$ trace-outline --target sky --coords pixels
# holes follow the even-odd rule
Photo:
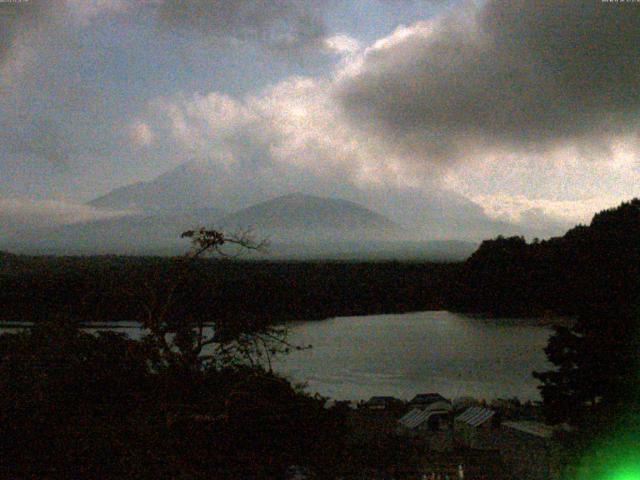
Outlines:
[[[474,202],[492,219],[562,225],[588,221],[593,213],[640,194],[640,3],[593,0],[487,1],[389,0],[26,0],[0,3],[0,218],[19,217],[50,223],[78,221],[118,214],[89,208],[85,203],[122,185],[151,180],[187,161],[196,161],[224,174],[238,190],[249,176],[264,192],[306,191],[338,195],[350,189],[368,192],[391,192],[389,199],[401,211],[407,198],[444,198],[442,193]]]

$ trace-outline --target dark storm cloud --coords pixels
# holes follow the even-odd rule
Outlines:
[[[494,1],[487,2],[477,9],[470,4],[445,17],[409,28],[404,35],[394,36],[386,47],[370,49],[358,74],[345,77],[337,90],[337,98],[353,117],[385,135],[429,149],[431,158],[442,159],[461,154],[459,149],[470,143],[476,144],[543,148],[561,141],[574,140],[596,144],[603,135],[637,130],[640,106],[640,4],[591,1]]]
[[[325,28],[322,13],[323,2],[312,0],[192,0],[165,0],[159,4],[159,17],[162,25],[178,30],[186,31],[205,36],[222,43],[236,40],[257,42],[267,47],[285,51],[302,50],[310,46],[317,45],[324,35]]]

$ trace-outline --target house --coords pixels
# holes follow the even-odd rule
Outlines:
[[[477,406],[481,406],[481,402],[476,399],[472,397],[467,396],[463,396],[457,398],[453,400],[452,405],[455,411],[462,411],[470,407]]]
[[[421,431],[439,431],[448,429],[449,423],[448,419],[450,412],[441,410],[423,410],[415,408],[398,420],[399,432],[411,432],[415,433]]]
[[[328,409],[339,408],[345,410],[356,410],[358,407],[358,403],[354,401],[346,400],[340,400],[328,399],[324,404],[324,408],[328,410]]]
[[[498,424],[496,412],[493,410],[481,407],[470,407],[461,414],[455,417],[454,422],[454,434],[455,442],[460,445],[469,448],[484,450],[492,450],[498,448],[497,441],[497,428]]]
[[[418,436],[427,441],[428,449],[434,451],[449,451],[453,446],[451,426],[451,418],[452,406],[447,402],[438,401],[431,404],[424,409],[416,408],[412,409],[406,414],[398,420],[396,431],[399,435]]]
[[[560,444],[555,440],[553,427],[547,425],[540,422],[530,421],[511,421],[503,422],[500,428],[499,445],[501,455],[504,463],[516,478],[531,480],[545,480],[558,478],[560,462]]]
[[[391,396],[373,396],[366,402],[363,405],[364,408],[370,410],[387,410],[401,407],[404,405],[403,401]]]
[[[409,403],[410,408],[418,408],[423,409],[433,403],[438,402],[444,402],[449,403],[451,402],[438,393],[423,393],[416,395]]]

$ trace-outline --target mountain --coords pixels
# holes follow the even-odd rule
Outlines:
[[[189,244],[178,237],[182,231],[200,226],[223,228],[228,231],[252,229],[258,238],[268,237],[274,246],[271,255],[289,258],[431,258],[432,252],[438,252],[434,258],[464,259],[472,252],[479,239],[498,234],[545,238],[563,230],[560,226],[548,223],[546,218],[528,217],[527,223],[517,224],[488,217],[481,206],[460,195],[433,186],[429,191],[381,184],[359,188],[346,181],[325,180],[300,173],[299,178],[258,169],[259,162],[242,162],[238,165],[214,165],[205,161],[188,161],[154,179],[121,187],[88,203],[98,220],[72,224],[50,221],[30,221],[15,222],[0,215],[3,225],[0,248],[27,253],[80,253],[177,254],[185,251]],[[293,184],[307,194],[276,195],[291,191]]]
[[[300,244],[304,244],[302,251],[309,253],[317,245],[322,244],[326,253],[329,243],[360,242],[367,240],[386,241],[399,238],[403,230],[392,221],[353,202],[298,194],[294,194],[277,198],[248,207],[226,216],[218,209],[208,208],[193,209],[176,213],[157,212],[150,214],[131,215],[115,218],[72,224],[15,237],[9,245],[4,246],[10,250],[34,253],[80,254],[113,253],[140,254],[175,254],[187,251],[189,243],[179,237],[183,231],[201,226],[223,229],[229,232],[250,230],[259,238],[269,238],[274,244],[274,250],[279,251],[275,245],[296,243],[295,251],[300,253]],[[358,248],[352,245],[348,251]]]
[[[120,210],[137,210],[143,212],[174,212],[205,207],[211,202],[215,185],[217,180],[211,169],[199,168],[196,162],[188,162],[148,182],[139,182],[116,189],[90,202],[90,206]]]
[[[571,225],[559,223],[534,209],[526,214],[521,222],[513,222],[489,217],[480,205],[457,193],[434,186],[426,190],[392,185],[371,185],[359,188],[349,182],[310,176],[302,171],[296,176],[273,170],[260,170],[258,160],[249,158],[230,166],[215,165],[204,161],[188,161],[154,179],[119,188],[90,202],[91,206],[101,209],[135,211],[146,215],[173,214],[205,208],[217,208],[229,214],[290,192],[294,184],[297,190],[322,198],[341,198],[363,206],[384,216],[403,226],[405,230],[401,236],[418,242],[436,240],[468,240],[474,243],[497,234],[545,238],[563,233]],[[252,224],[259,225],[253,213],[247,211],[248,218],[231,223],[242,225]]]
[[[215,208],[229,212],[269,197],[258,188],[243,188],[243,185],[237,185],[234,176],[228,174],[224,168],[215,168],[205,162],[188,161],[148,182],[140,182],[118,188],[89,202],[90,206],[115,210],[134,210],[143,213],[175,213],[210,208]]]
[[[406,232],[397,224],[386,217],[350,201],[306,195],[298,193],[275,198],[226,215],[219,210],[210,208],[187,211],[180,213],[157,213],[142,215],[133,215],[88,222],[77,223],[35,232],[26,232],[1,245],[11,251],[32,254],[82,254],[177,255],[189,250],[189,242],[180,238],[181,232],[201,226],[222,229],[229,233],[250,230],[256,239],[269,239],[270,247],[267,253],[248,257],[287,260],[331,259],[338,260],[383,260],[406,259],[442,261],[463,260],[473,253],[478,244],[469,242],[451,241],[418,242],[402,239]]]
[[[70,224],[35,232],[29,231],[13,237],[2,246],[10,251],[39,254],[173,254],[185,252],[189,247],[189,243],[180,237],[182,232],[203,225],[214,225],[217,219],[223,216],[220,210],[210,208],[178,213],[158,213],[147,215],[131,215],[115,218]]]
[[[250,229],[255,235],[271,237],[273,242],[300,242],[390,240],[399,238],[402,234],[402,228],[387,218],[360,205],[349,201],[295,193],[283,196],[254,205],[224,217],[219,222],[221,227],[228,231]]]

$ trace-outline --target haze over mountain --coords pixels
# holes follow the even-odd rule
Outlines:
[[[497,234],[520,234],[533,237],[546,237],[562,233],[570,224],[553,221],[541,214],[537,219],[535,210],[529,211],[524,222],[519,225],[489,217],[482,207],[459,194],[439,188],[432,188],[428,190],[387,185],[359,187],[349,182],[334,179],[330,182],[324,182],[312,177],[265,179],[258,175],[247,175],[240,181],[236,175],[214,163],[203,161],[188,161],[150,181],[137,183],[116,189],[88,204],[101,209],[136,211],[141,213],[182,212],[202,208],[215,208],[230,214],[254,204],[292,193],[292,185],[297,186],[300,193],[327,198],[340,198],[359,204],[389,218],[403,227],[403,238],[420,241],[429,240],[463,240],[478,241]],[[242,222],[236,220],[234,226],[245,228],[249,225],[259,225],[261,221],[254,212]],[[295,208],[290,204],[288,215],[294,215]],[[297,212],[298,221],[304,221]]]
[[[223,229],[229,233],[250,231],[253,238],[269,240],[270,248],[266,253],[251,258],[307,259],[312,258],[361,259],[406,258],[438,260],[462,260],[474,251],[476,244],[469,242],[443,241],[420,242],[410,241],[406,230],[388,218],[351,201],[295,193],[268,200],[226,215],[215,209],[197,208],[175,212],[162,212],[160,208],[150,209],[150,213],[142,213],[95,221],[77,223],[55,228],[25,232],[3,243],[2,247],[17,252],[45,254],[182,254],[190,247],[180,236],[183,231],[201,226]],[[129,208],[133,205],[120,204]]]
[[[587,222],[595,212],[637,195],[640,183],[638,125],[640,117],[638,36],[640,19],[634,2],[578,1],[503,2],[345,0],[338,2],[316,0],[248,1],[33,0],[3,3],[0,27],[0,239],[29,232],[40,241],[61,225],[120,219],[151,226],[159,236],[175,230],[157,216],[191,214],[202,208],[221,210],[226,215],[293,192],[354,202],[399,224],[413,242],[456,239],[475,242],[501,234],[546,238],[561,234],[573,224]],[[132,247],[144,237],[141,225],[131,239]],[[126,229],[115,230],[120,240],[127,238]]]
[[[188,243],[180,239],[181,232],[201,226],[224,229],[230,232],[251,230],[256,238],[268,238],[273,246],[269,256],[288,258],[407,258],[462,259],[472,253],[479,240],[499,234],[548,237],[563,226],[537,223],[519,225],[489,218],[480,206],[459,195],[438,188],[428,192],[382,186],[375,188],[357,188],[347,183],[333,182],[329,185],[318,182],[308,185],[310,192],[281,194],[257,177],[247,179],[248,188],[237,185],[237,177],[230,176],[224,168],[203,161],[189,161],[147,182],[139,182],[116,189],[88,203],[86,208],[106,216],[97,220],[69,222],[61,226],[46,224],[12,229],[17,233],[2,240],[2,245],[11,251],[65,254],[180,254],[188,248]]]
[[[246,205],[245,200],[254,201],[265,199],[256,194],[243,190],[231,190],[231,180],[223,168],[214,169],[205,163],[196,161],[188,161],[169,171],[147,182],[138,182],[118,188],[87,203],[92,207],[120,210],[135,210],[141,213],[174,212],[187,211],[203,208],[215,208],[228,211],[239,208]]]
[[[0,242],[2,247],[15,252],[41,254],[71,255],[80,254],[84,255],[99,254],[180,254],[187,250],[188,244],[180,238],[181,233],[198,225],[211,225],[222,215],[220,210],[213,209],[196,209],[177,213],[159,212],[147,214],[126,215],[110,219],[97,220],[41,229],[27,229]]]
[[[298,193],[294,193],[256,204],[221,218],[218,223],[225,230],[251,229],[259,235],[273,237],[277,241],[292,241],[303,242],[311,240],[318,241],[341,241],[394,240],[402,238],[403,232],[401,227],[387,218],[353,202],[337,199],[324,198]]]

